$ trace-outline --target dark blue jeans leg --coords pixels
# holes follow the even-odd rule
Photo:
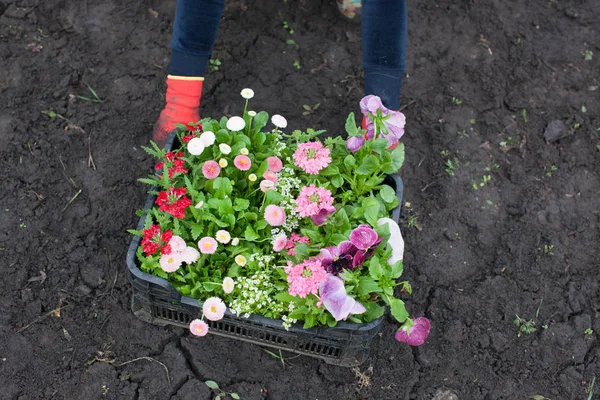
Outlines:
[[[168,71],[169,75],[188,76],[203,76],[206,70],[209,58],[212,51],[224,6],[224,0],[177,0],[176,13],[173,28],[173,37],[171,43],[172,54]]]
[[[386,107],[395,110],[400,109],[400,91],[405,65],[407,34],[407,19],[406,0],[362,0],[362,35],[364,79],[364,95],[378,95]]]

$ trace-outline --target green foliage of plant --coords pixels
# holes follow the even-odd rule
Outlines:
[[[517,336],[520,337],[523,335],[529,335],[537,331],[536,324],[537,323],[533,320],[528,320],[528,321],[521,318],[517,315],[515,315],[515,318],[513,322],[516,327],[517,327],[518,331]]]
[[[209,61],[209,72],[214,72],[219,70],[222,63],[220,59],[217,59],[219,58],[213,59],[211,58]]]
[[[208,380],[204,383],[212,390],[217,392],[217,394],[214,399],[217,400],[223,400],[227,398],[229,395],[232,399],[236,400],[240,400],[241,398],[237,393],[233,392],[227,392],[223,390],[220,388],[218,383],[214,381],[210,380]]]

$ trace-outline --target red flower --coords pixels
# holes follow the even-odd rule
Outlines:
[[[187,143],[196,136],[195,134],[191,134],[189,135],[183,136],[181,140],[183,143]]]
[[[187,173],[188,169],[184,168],[184,161],[179,159],[175,159],[174,161],[173,159],[173,167],[168,169],[168,174],[169,178],[173,178],[176,172],[177,173]]]
[[[160,249],[161,254],[171,254],[171,247],[168,243],[172,237],[172,231],[166,231],[161,234],[160,227],[157,225],[152,225],[150,228],[143,230],[143,238],[141,243],[143,251],[145,252],[147,256],[152,255]]]
[[[164,156],[165,159],[169,161],[173,161],[175,159],[175,155],[174,153],[170,151],[171,152],[167,152]]]
[[[158,170],[162,170],[164,166],[164,162],[160,162],[156,164],[155,169]]]
[[[167,165],[168,176],[171,180],[176,173],[180,173],[185,174],[190,170],[184,167],[185,162],[179,158],[184,156],[183,152],[174,153],[172,152],[167,152],[164,156],[165,162],[160,162],[156,164],[155,169],[157,170],[161,170]],[[158,175],[161,177],[163,175]]]
[[[192,204],[191,200],[183,195],[187,194],[185,188],[173,188],[173,187],[163,192],[159,192],[156,202],[159,206],[159,210],[172,214],[176,218],[181,219],[185,217],[185,209]]]

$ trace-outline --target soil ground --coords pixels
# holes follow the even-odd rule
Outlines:
[[[146,186],[135,181],[149,172],[154,162],[139,148],[149,141],[152,126],[163,105],[174,0],[0,0],[0,162],[5,173],[0,194],[0,399],[209,399],[215,396],[202,382],[209,378],[246,399],[430,399],[448,389],[462,400],[493,399],[587,399],[592,379],[600,377],[600,295],[597,277],[600,265],[600,2],[593,0],[484,0],[409,1],[409,48],[402,102],[408,123],[406,133],[407,162],[401,173],[406,186],[402,222],[406,243],[405,272],[415,289],[407,304],[414,316],[425,315],[432,320],[432,332],[425,345],[414,349],[393,341],[394,325],[386,322],[367,362],[356,370],[334,367],[307,357],[290,358],[283,364],[257,346],[210,336],[198,341],[182,329],[149,325],[136,319],[130,311],[131,288],[125,276],[125,256],[131,236],[125,230],[136,226],[135,211],[144,204]],[[334,1],[228,1],[213,56],[221,61],[220,69],[207,75],[201,114],[216,117],[241,109],[240,89],[254,88],[253,108],[287,116],[291,129],[312,126],[339,135],[349,111],[357,111],[362,92],[360,26],[338,19]],[[518,337],[514,315],[536,322],[536,332]],[[549,122],[563,121],[561,140],[546,141],[543,134]],[[91,97],[88,84],[104,102],[89,102],[76,96]],[[306,117],[302,105],[321,106]],[[295,29],[292,36],[282,27],[285,20]]]

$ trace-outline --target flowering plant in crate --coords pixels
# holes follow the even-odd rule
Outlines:
[[[254,314],[281,320],[286,330],[293,323],[302,322],[305,328],[316,326],[335,326],[338,321],[369,322],[382,316],[388,304],[394,318],[402,325],[396,335],[396,339],[415,345],[423,343],[429,331],[429,321],[423,318],[410,319],[403,302],[394,296],[395,287],[410,293],[409,282],[400,282],[404,244],[397,222],[391,219],[391,211],[400,205],[395,190],[384,182],[387,175],[397,173],[404,161],[404,146],[398,141],[404,132],[404,117],[401,113],[387,110],[376,96],[366,96],[360,103],[364,117],[362,129],[356,126],[354,113],[349,114],[345,127],[349,138],[336,137],[319,140],[320,131],[310,129],[286,133],[287,121],[280,115],[271,116],[272,129],[268,129],[269,115],[265,112],[248,111],[248,100],[254,95],[250,89],[244,89],[241,94],[246,100],[242,115],[216,120],[209,118],[180,127],[174,147],[168,152],[153,144],[145,150],[159,159],[153,175],[139,180],[152,186],[157,196],[154,207],[147,211],[144,230],[131,232],[143,237],[137,255],[141,270],[168,280],[181,294],[198,299],[203,306],[203,315],[190,324],[191,333],[203,337],[210,327],[203,319],[220,320],[228,309],[241,318]]]

